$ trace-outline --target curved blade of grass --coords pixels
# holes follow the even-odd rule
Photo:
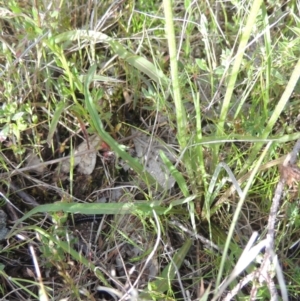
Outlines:
[[[131,52],[126,49],[123,45],[112,38],[103,33],[90,30],[73,30],[58,35],[54,37],[55,44],[56,43],[75,41],[86,41],[96,43],[102,42],[103,43],[107,43],[115,53],[121,58],[134,67],[147,75],[153,80],[159,84],[162,84],[166,89],[169,83],[168,78],[164,75],[162,71],[157,69],[157,67],[146,59]],[[81,46],[85,48],[85,45]]]
[[[170,285],[172,280],[174,280],[176,274],[178,274],[178,270],[179,270],[192,244],[192,240],[188,238],[184,244],[174,256],[169,264],[163,271],[159,277],[158,275],[158,280],[152,281],[148,286],[152,288],[153,291],[158,292],[164,293],[168,290],[170,289]],[[151,292],[143,292],[138,296],[143,299],[151,300]]]
[[[170,173],[175,179],[181,190],[184,196],[188,199],[189,191],[188,187],[185,180],[183,176],[175,167],[163,152],[164,151],[160,151],[160,155],[163,162],[166,166],[168,169]],[[189,201],[188,204],[188,209],[190,216],[191,222],[193,226],[193,229],[196,229],[195,214],[195,208],[194,203]],[[195,200],[195,196],[190,196],[191,200]]]
[[[15,291],[18,287],[18,289],[22,289],[22,291],[26,292],[35,299],[38,300],[39,300],[37,295],[27,288],[30,287],[31,287],[32,290],[32,287],[38,286],[38,283],[34,281],[25,279],[12,277],[7,275],[1,268],[0,270],[0,276],[1,276],[5,279],[9,279],[10,282],[14,284],[15,288],[14,287]],[[27,284],[26,286],[22,284],[23,283]],[[3,300],[2,298],[1,300]],[[2,287],[1,288],[2,290]]]
[[[170,205],[173,207],[176,206],[181,205],[192,202],[196,197],[196,195],[191,195],[187,197],[186,198],[177,200],[177,199],[171,201]]]
[[[126,81],[116,79],[111,77],[95,74],[93,79],[96,81],[98,81],[108,83],[112,82],[113,83],[123,83]],[[83,75],[79,75],[78,78],[82,83],[85,81],[86,76],[84,73]]]
[[[13,236],[13,232],[20,223],[37,213],[42,213],[57,212],[61,211],[63,212],[76,214],[77,213],[92,215],[96,214],[99,215],[112,214],[110,215],[121,214],[121,215],[128,214],[132,214],[140,212],[147,214],[153,210],[159,215],[162,215],[170,212],[171,208],[162,206],[160,201],[155,201],[151,202],[145,201],[144,202],[124,203],[106,203],[102,204],[96,203],[89,204],[83,203],[65,203],[61,202],[57,203],[41,205],[34,208],[26,214],[16,222],[7,237]],[[186,203],[191,201],[195,197],[191,196],[187,198],[182,200],[177,200],[171,205],[172,207]]]
[[[300,138],[300,132],[295,133],[282,136],[271,136],[267,138],[258,137],[241,135],[237,134],[233,134],[227,137],[222,136],[216,137],[204,137],[197,143],[190,146],[192,147],[198,145],[205,145],[214,144],[227,143],[242,142],[246,142],[259,143],[263,144],[271,141],[274,142],[282,143],[297,140]]]
[[[163,162],[169,171],[170,173],[175,179],[180,188],[180,189],[185,197],[187,197],[189,194],[189,190],[185,180],[183,176],[176,168],[168,158],[163,151],[160,151],[160,156]]]
[[[162,190],[162,188],[160,185],[145,169],[136,159],[134,159],[120,147],[120,146],[105,130],[99,116],[89,90],[90,83],[92,82],[96,68],[96,65],[93,65],[88,71],[84,85],[85,103],[87,108],[90,115],[92,124],[99,135],[111,148],[115,152],[124,160],[125,160],[136,173],[141,176],[142,180],[147,184],[151,186],[155,186],[157,189]]]

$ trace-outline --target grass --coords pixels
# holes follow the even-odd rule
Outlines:
[[[248,2],[208,1],[127,1],[99,3],[79,0],[71,2],[64,1],[48,4],[11,1],[1,2],[1,45],[0,62],[1,100],[1,190],[7,197],[3,209],[9,214],[10,232],[1,243],[0,294],[3,300],[109,300],[115,296],[119,300],[251,300],[250,296],[274,301],[279,292],[284,300],[286,291],[290,300],[296,300],[300,292],[299,271],[295,268],[299,261],[299,218],[297,185],[285,190],[276,219],[274,248],[269,249],[267,225],[279,176],[277,169],[300,137],[299,132],[299,8],[296,1],[281,2],[256,0]],[[144,167],[150,164],[134,155],[133,127],[148,136],[147,159],[158,144],[161,151],[157,156],[174,179],[175,185],[171,189],[155,176],[155,171]],[[95,134],[101,136],[101,142],[95,146],[97,153],[96,165],[91,175],[81,175],[74,156],[80,144],[86,151],[82,158],[92,159],[96,152],[91,149],[89,138]],[[263,273],[259,258],[268,254],[276,254],[280,265],[271,274],[269,282],[261,281],[255,270]],[[104,215],[100,223],[73,224],[77,216]],[[68,173],[62,173],[63,161],[70,161]],[[34,154],[34,167],[28,163],[29,154]],[[272,291],[272,282],[277,290]]]

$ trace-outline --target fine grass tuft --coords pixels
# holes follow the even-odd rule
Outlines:
[[[252,1],[80,1],[55,1],[47,2],[0,1],[1,46],[0,61],[0,94],[1,190],[4,196],[3,209],[9,217],[0,219],[0,232],[8,232],[0,247],[0,296],[5,300],[221,300],[258,298],[269,301],[280,293],[284,300],[287,291],[291,300],[296,300],[299,293],[299,238],[298,182],[285,189],[276,218],[272,271],[268,271],[269,283],[261,280],[255,271],[261,271],[260,259],[269,247],[267,239],[270,210],[279,176],[277,169],[299,138],[300,49],[299,10],[296,1],[280,2],[256,0]],[[91,160],[98,155],[91,175],[80,171],[77,160]],[[161,166],[166,175],[158,179],[151,155]],[[136,137],[147,146],[140,157]],[[82,143],[86,143],[85,154],[74,158]],[[93,153],[91,137],[101,137]],[[101,220],[90,220],[82,224],[77,221],[95,216]],[[167,186],[170,174],[175,185]],[[298,181],[297,166],[293,166]],[[272,291],[270,283],[274,284],[276,292]]]

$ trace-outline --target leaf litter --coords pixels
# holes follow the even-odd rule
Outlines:
[[[136,151],[137,157],[144,160],[145,168],[164,188],[169,189],[173,187],[175,183],[175,180],[163,162],[160,156],[160,151],[163,151],[167,157],[171,162],[175,162],[175,157],[170,148],[166,145],[150,136],[142,133],[132,128],[132,135],[134,136],[133,141]]]
[[[84,141],[79,145],[77,146],[74,152],[74,161],[73,166],[74,168],[78,166],[77,170],[82,174],[89,175],[93,172],[95,168],[97,155],[97,151],[104,148],[108,147],[96,133],[88,138],[89,139]],[[71,166],[71,161],[70,160],[60,163],[62,164],[56,168],[60,171],[66,173],[70,172]],[[77,156],[75,155],[80,153],[84,154]]]

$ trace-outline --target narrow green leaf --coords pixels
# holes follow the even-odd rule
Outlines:
[[[259,12],[262,0],[254,0],[246,22],[245,26],[241,25],[243,27],[242,34],[240,42],[232,69],[226,91],[220,114],[220,120],[217,127],[217,131],[216,136],[219,136],[223,135],[225,122],[230,105],[231,100],[238,75],[242,61],[244,53],[246,49],[247,43],[250,37],[252,29],[256,21],[257,16]],[[214,158],[213,160],[216,164],[219,153],[219,145],[216,145],[213,150],[213,156]]]
[[[96,214],[98,215],[113,214],[111,215],[120,214],[133,214],[138,212],[142,212],[146,215],[154,209],[158,215],[162,215],[168,213],[170,210],[170,208],[166,208],[161,205],[162,201],[154,201],[152,202],[146,201],[142,202],[126,203],[106,203],[102,204],[96,203],[89,204],[83,203],[65,203],[61,202],[57,203],[41,205],[34,208],[26,214],[16,222],[8,235],[10,237],[18,225],[35,214],[40,213],[58,212],[60,211],[74,214],[79,213],[83,214],[92,215]],[[173,204],[173,206],[180,205],[190,201],[195,197],[191,196],[191,197],[181,200],[177,200]]]
[[[189,194],[189,190],[185,180],[182,174],[176,169],[172,163],[167,157],[162,150],[161,152],[160,150],[160,155],[163,162],[169,171],[172,176],[174,177],[182,192],[185,197],[187,197]]]
[[[99,135],[111,148],[115,153],[128,163],[131,168],[136,172],[147,185],[153,186],[160,191],[164,189],[160,185],[145,169],[139,162],[131,157],[128,153],[124,151],[116,141],[104,130],[102,122],[98,114],[94,103],[89,90],[90,83],[92,82],[96,68],[96,64],[90,67],[90,68],[87,74],[86,79],[84,86],[85,102],[87,109],[91,117],[92,124]]]
[[[290,98],[299,80],[300,76],[300,59],[299,59],[292,73],[288,83],[285,89],[272,114],[266,125],[264,130],[261,136],[261,139],[267,139],[278,119],[284,109]],[[249,155],[247,160],[244,165],[244,167],[238,176],[239,177],[245,173],[255,160],[257,156],[260,151],[263,144],[258,142],[254,147]],[[300,133],[295,133],[298,134]]]
[[[72,41],[82,41],[82,47],[85,47],[85,41],[96,43],[102,42],[103,43],[107,43],[116,54],[125,61],[142,72],[149,76],[151,79],[167,88],[169,84],[169,79],[164,75],[162,71],[157,68],[156,66],[146,59],[131,52],[126,49],[123,45],[107,35],[100,32],[83,30],[75,30],[67,32],[58,35],[53,38],[56,43],[68,42],[68,45]]]
[[[187,132],[187,120],[185,108],[182,101],[180,85],[179,81],[177,53],[175,31],[174,27],[173,12],[173,5],[171,0],[163,0],[164,7],[164,11],[166,22],[165,28],[168,44],[168,48],[170,56],[170,67],[172,82],[172,88],[174,103],[176,108],[175,112],[176,114],[177,132],[178,132],[177,136],[181,151],[182,149],[183,151],[186,147],[188,139]],[[185,164],[189,164],[189,160],[186,160]]]
[[[62,101],[58,103],[52,119],[51,122],[49,129],[49,131],[46,142],[47,142],[50,148],[52,140],[52,139],[58,123],[60,117],[62,112],[63,112],[66,106],[65,102]]]

